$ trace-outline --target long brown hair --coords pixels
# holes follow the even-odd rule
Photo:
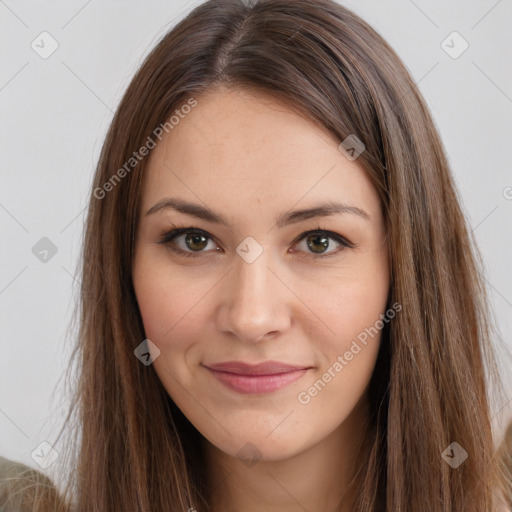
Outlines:
[[[495,455],[500,466],[500,470],[504,473],[505,477],[500,489],[503,501],[509,509],[512,509],[512,419],[510,419],[505,431],[501,444]]]
[[[78,425],[72,483],[67,492],[80,512],[189,510],[209,511],[200,435],[170,399],[151,365],[141,364],[133,351],[146,338],[130,275],[143,177],[149,158],[126,163],[154,137],[157,126],[173,129],[168,117],[192,99],[200,105],[202,92],[221,86],[258,90],[286,102],[294,111],[330,131],[341,142],[353,134],[366,146],[359,159],[378,191],[386,221],[392,269],[389,303],[401,303],[403,310],[384,332],[378,360],[370,385],[371,427],[351,487],[356,500],[354,512],[387,511],[416,512],[491,511],[499,476],[495,465],[490,391],[500,388],[491,342],[492,330],[478,251],[463,214],[444,149],[429,111],[406,67],[382,37],[355,14],[331,0],[264,0],[252,2],[210,0],[197,7],[158,42],[131,82],[117,110],[104,143],[91,192],[82,258],[79,340],[76,348],[78,381],[69,419]],[[469,456],[455,469],[442,457],[455,441]]]

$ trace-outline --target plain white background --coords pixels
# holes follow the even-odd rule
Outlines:
[[[80,240],[91,181],[105,133],[121,96],[142,60],[165,32],[201,1],[74,0],[41,2],[17,0],[0,0],[1,65],[0,69],[1,169],[0,206],[1,245],[0,266],[1,355],[0,360],[0,454],[40,469],[30,455],[44,440],[52,443],[68,409],[61,379],[75,340],[66,332],[71,316]],[[469,223],[477,238],[486,266],[486,278],[500,336],[496,339],[505,373],[509,376],[506,401],[496,406],[495,421],[510,413],[512,396],[511,369],[504,356],[512,351],[512,228],[512,177],[510,155],[512,140],[512,2],[508,0],[457,1],[427,0],[364,0],[342,3],[364,18],[393,46],[410,71],[428,103],[447,150]],[[31,250],[42,237],[49,238],[58,251],[42,263]],[[30,45],[39,45],[39,51],[51,49],[51,38],[40,33],[47,31],[59,47],[47,58],[43,58]],[[457,59],[444,51],[459,52],[465,42],[452,32],[457,31],[469,46]]]

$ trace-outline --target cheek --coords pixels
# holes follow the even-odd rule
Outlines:
[[[332,428],[346,420],[364,394],[374,370],[381,342],[382,330],[386,323],[382,321],[381,315],[385,314],[387,291],[384,287],[377,291],[370,286],[355,286],[345,286],[344,292],[337,291],[331,295],[332,300],[325,314],[324,320],[335,333],[315,338],[320,361],[317,369],[299,390],[296,400],[304,414],[321,418],[326,429]]]
[[[134,281],[137,299],[145,331],[145,336],[159,348],[160,354],[152,363],[159,378],[169,394],[182,410],[187,410],[187,400],[188,394],[183,392],[183,388],[194,389],[194,375],[190,368],[196,366],[201,357],[200,342],[204,337],[204,324],[207,320],[204,297],[210,287],[206,287],[198,280],[194,285],[194,281],[179,276],[179,272],[161,271],[153,264],[135,274]]]
[[[307,323],[310,340],[323,340],[321,350],[332,360],[333,356],[349,350],[352,340],[363,334],[376,323],[385,312],[388,297],[389,285],[389,278],[386,257],[382,254],[371,258],[362,258],[359,264],[331,272],[328,280],[324,280],[320,285],[310,282],[301,282],[298,294],[305,297],[309,310],[316,313],[316,320]]]
[[[302,396],[297,397],[299,402],[321,412],[322,407],[329,403],[341,403],[341,407],[322,413],[337,416],[346,414],[357,402],[371,378],[377,357],[383,328],[394,316],[394,312],[388,317],[386,309],[389,287],[389,278],[386,254],[382,252],[371,258],[361,258],[360,265],[355,265],[345,271],[335,274],[329,282],[323,284],[321,294],[318,289],[309,298],[308,303],[322,321],[323,336],[319,336],[320,323],[316,321],[310,324],[309,338],[314,340],[319,353],[320,360],[318,369],[302,389]]]
[[[184,350],[194,338],[197,330],[203,321],[201,302],[209,287],[199,280],[188,279],[178,271],[171,271],[166,265],[159,265],[157,261],[151,262],[148,258],[147,263],[142,261],[140,265],[135,265],[133,279],[137,300],[143,323],[146,337],[155,343],[162,352],[177,351]]]

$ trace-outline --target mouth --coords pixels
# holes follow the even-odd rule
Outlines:
[[[276,391],[298,380],[313,367],[302,365],[292,365],[276,361],[270,361],[253,365],[247,363],[235,361],[208,365],[204,365],[214,377],[215,377],[224,385],[230,389],[243,394],[248,394],[267,393]]]

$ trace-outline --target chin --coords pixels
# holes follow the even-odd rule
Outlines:
[[[257,462],[274,462],[288,459],[300,453],[316,443],[313,441],[309,442],[304,438],[284,432],[278,437],[269,436],[267,432],[259,434],[250,434],[246,432],[241,432],[239,436],[234,432],[230,430],[234,436],[214,444],[217,449],[232,457],[239,459],[249,468]]]

